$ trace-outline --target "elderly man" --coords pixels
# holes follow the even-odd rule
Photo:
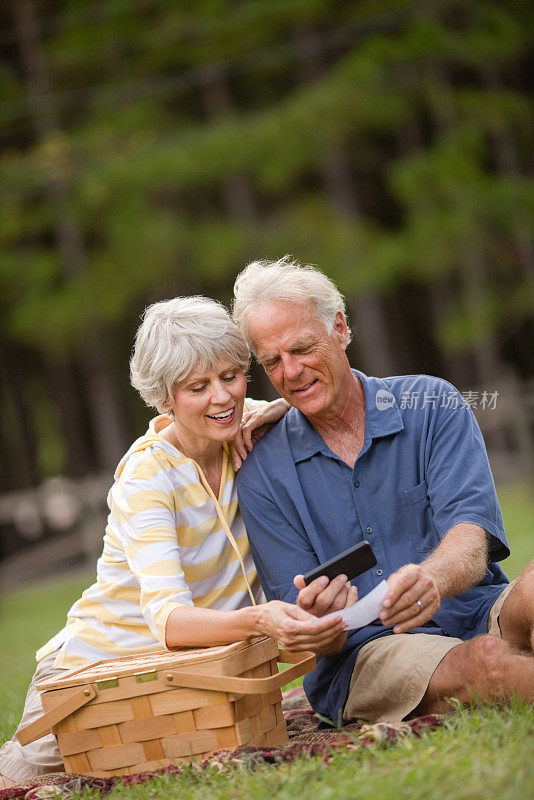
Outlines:
[[[294,407],[255,447],[240,470],[237,484],[240,503],[266,597],[295,603],[319,617],[346,604],[346,575],[329,582],[323,575],[306,587],[301,574],[365,538],[371,542],[379,563],[355,581],[361,597],[386,577],[389,587],[378,620],[358,630],[335,637],[304,684],[315,712],[334,720],[398,721],[411,715],[445,711],[448,698],[506,701],[515,695],[534,702],[534,561],[512,585],[497,562],[510,555],[482,436],[471,411],[451,384],[426,375],[375,379],[350,368],[345,351],[350,338],[342,295],[322,272],[283,259],[277,262],[254,262],[236,279],[234,317],[275,388]]]

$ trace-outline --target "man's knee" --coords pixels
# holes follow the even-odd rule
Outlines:
[[[530,561],[523,570],[505,598],[498,618],[500,630],[503,638],[513,646],[521,650],[530,651],[534,650],[534,561]]]
[[[528,594],[534,592],[534,560],[533,560],[527,564],[520,574],[517,584],[517,587],[522,589]]]
[[[506,696],[507,678],[509,674],[510,660],[513,656],[507,644],[498,637],[490,635],[481,635],[471,641],[471,669],[467,670],[471,674],[468,680],[471,690],[482,699],[499,700]]]

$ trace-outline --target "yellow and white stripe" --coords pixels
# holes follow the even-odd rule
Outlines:
[[[234,471],[225,446],[220,495],[215,497],[197,464],[156,434],[164,419],[156,416],[145,435],[137,440],[119,463],[108,499],[110,512],[104,538],[103,552],[97,563],[97,580],[69,610],[66,627],[35,654],[38,661],[60,647],[54,666],[68,668],[99,660],[161,649],[165,644],[165,629],[168,616],[177,606],[190,605],[226,610],[234,610],[264,600],[238,505]],[[260,404],[246,399],[246,411]]]

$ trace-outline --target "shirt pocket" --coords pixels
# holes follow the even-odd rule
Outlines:
[[[428,495],[428,487],[425,480],[413,487],[399,492],[400,496],[404,520],[407,549],[413,562],[418,563],[430,554],[439,543],[439,538],[434,525],[432,509]]]

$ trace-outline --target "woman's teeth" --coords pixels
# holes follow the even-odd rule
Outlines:
[[[228,411],[217,414],[211,415],[207,415],[208,417],[216,420],[225,421],[231,418],[234,412],[233,408]]]

